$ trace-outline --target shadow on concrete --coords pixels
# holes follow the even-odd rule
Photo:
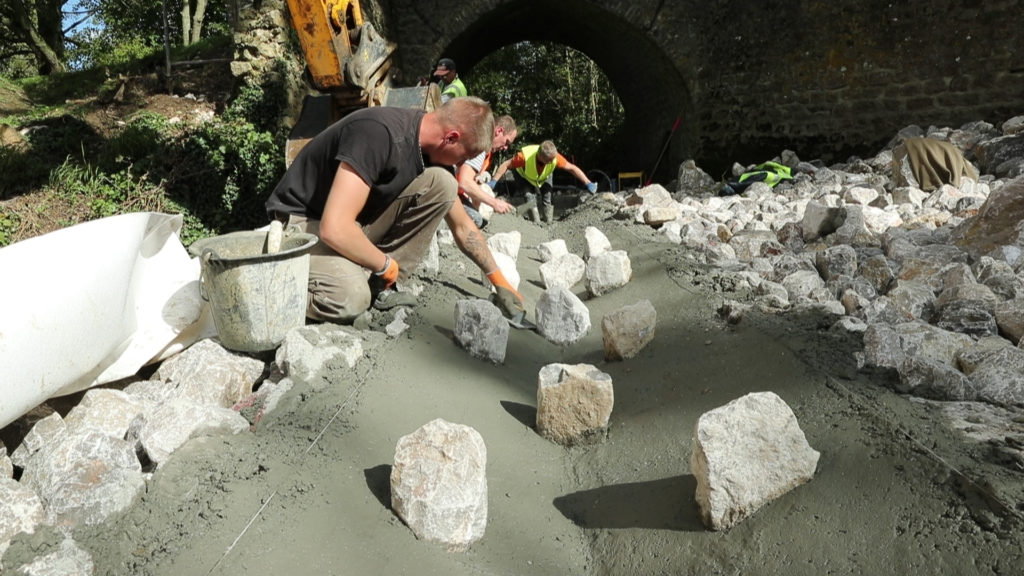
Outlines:
[[[705,531],[700,521],[695,499],[696,479],[691,474],[657,480],[611,485],[577,492],[556,498],[553,503],[564,516],[582,528],[608,529],[641,528],[683,531]]]
[[[500,403],[508,413],[525,426],[531,429],[535,429],[537,411],[535,407],[520,403],[502,400]]]
[[[392,465],[382,464],[371,468],[364,469],[364,475],[367,486],[380,503],[387,509],[391,510],[391,501],[390,478]]]

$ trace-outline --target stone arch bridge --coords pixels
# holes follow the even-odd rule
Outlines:
[[[977,119],[999,124],[1024,110],[1024,0],[765,0],[725,2],[718,0],[374,0],[362,7],[386,37],[398,44],[397,65],[411,76],[426,73],[440,56],[452,57],[464,73],[492,51],[519,41],[551,41],[570,46],[591,58],[607,74],[625,107],[625,132],[615,136],[621,147],[621,166],[601,167],[607,171],[651,171],[677,117],[681,120],[654,179],[662,183],[673,179],[680,161],[691,158],[717,178],[735,161],[745,164],[766,160],[789,148],[805,159],[844,160],[850,155],[872,156],[903,126],[958,126]]]

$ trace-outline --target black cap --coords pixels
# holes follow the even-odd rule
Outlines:
[[[434,75],[442,75],[447,73],[456,71],[456,65],[453,59],[447,58],[442,58],[438,61]]]

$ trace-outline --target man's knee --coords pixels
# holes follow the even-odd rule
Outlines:
[[[367,272],[361,267],[335,254],[323,256],[319,255],[311,256],[308,286],[307,317],[316,320],[340,323],[349,323],[369,308],[371,301],[370,289],[367,280]]]
[[[365,281],[361,285],[353,284],[342,289],[337,286],[326,286],[311,280],[309,287],[306,316],[312,320],[344,324],[349,324],[370,308],[371,301],[371,293],[368,285]]]

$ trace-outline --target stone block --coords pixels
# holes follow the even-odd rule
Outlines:
[[[614,402],[614,396],[611,376],[588,364],[578,364],[574,365],[555,363],[542,368],[538,376],[537,417],[537,432],[549,440],[566,446],[580,443],[591,438],[607,429]]]
[[[594,296],[600,296],[607,293],[628,283],[632,277],[631,263],[627,254],[623,249],[613,251],[605,251],[588,259],[586,269],[586,280],[587,290]]]
[[[459,300],[455,306],[454,336],[459,345],[473,356],[497,364],[503,363],[505,357],[510,327],[497,306],[486,300]]]
[[[564,239],[556,239],[548,242],[542,243],[537,246],[537,252],[539,257],[542,262],[548,262],[562,255],[568,254],[567,246]]]
[[[539,268],[540,275],[546,289],[557,288],[571,288],[583,279],[587,265],[582,258],[574,254],[568,253],[541,264]]]
[[[436,419],[398,440],[390,480],[392,508],[418,539],[443,543],[450,551],[463,551],[484,535],[488,512],[486,466],[487,456],[485,444],[479,433],[471,427]]]
[[[653,340],[655,333],[657,314],[653,306],[649,300],[642,300],[633,305],[626,306],[607,315],[603,318],[601,323],[603,338],[604,356],[606,360],[621,360],[635,357],[643,348]]]
[[[694,435],[694,445],[691,457],[691,470],[697,481],[696,498],[702,522],[711,530],[726,530],[736,525],[766,504],[808,481],[813,477],[820,454],[810,447],[791,409],[780,397],[770,391],[749,394],[704,414],[699,418]]]

